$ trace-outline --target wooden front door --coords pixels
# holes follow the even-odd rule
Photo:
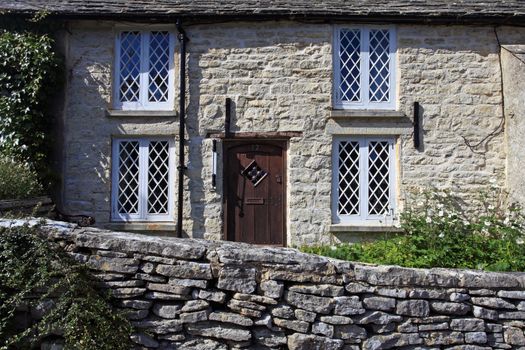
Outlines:
[[[282,141],[225,141],[225,148],[224,184],[225,192],[225,236],[228,240],[258,244],[271,245],[285,245],[285,218],[286,198],[285,149],[286,143]]]

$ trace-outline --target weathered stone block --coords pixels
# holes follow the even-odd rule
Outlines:
[[[396,348],[413,345],[422,344],[424,340],[420,338],[418,334],[408,334],[394,333],[387,335],[379,335],[373,336],[367,339],[363,342],[362,349],[367,350],[375,350]],[[413,348],[417,350],[417,347]]]
[[[353,322],[351,318],[350,317],[333,315],[335,316],[321,316],[320,319],[323,322],[334,325],[341,325],[352,324]]]
[[[181,309],[182,312],[190,312],[207,309],[210,305],[207,301],[203,300],[189,300],[191,301],[187,301]]]
[[[276,326],[292,330],[303,333],[307,333],[309,328],[309,323],[303,321],[295,320],[290,320],[273,317],[273,322]]]
[[[467,304],[462,303],[444,302],[431,302],[430,305],[431,309],[435,312],[447,315],[465,315],[471,311],[471,306]]]
[[[199,336],[211,337],[221,339],[236,341],[238,342],[247,341],[251,339],[251,332],[247,330],[233,326],[225,325],[212,322],[203,322],[199,323],[191,324],[186,325],[188,333]]]
[[[343,348],[344,342],[338,339],[332,339],[324,337],[313,335],[308,335],[297,333],[295,333],[287,337],[289,338],[287,344],[289,350],[305,350],[309,349],[328,350],[339,350]]]
[[[219,277],[217,287],[220,289],[228,290],[243,293],[252,293],[255,291],[257,283],[256,282],[256,269],[251,268],[231,267],[225,267],[219,271]]]
[[[162,318],[170,319],[174,319],[180,314],[181,310],[181,305],[163,304],[156,303],[152,308],[152,312],[156,315]]]
[[[464,337],[463,333],[459,332],[453,332],[445,331],[443,332],[431,332],[427,334],[423,334],[421,335],[424,339],[425,344],[430,346],[439,345],[455,345],[464,343]]]
[[[331,298],[302,294],[290,291],[285,294],[285,300],[290,304],[297,307],[305,310],[319,313],[324,314],[328,314],[334,307],[334,300]]]
[[[253,325],[253,321],[250,318],[242,316],[238,314],[227,312],[212,312],[209,316],[209,320],[211,321],[215,321],[235,324],[238,325],[248,327]]]
[[[312,328],[311,332],[315,334],[326,336],[330,338],[334,337],[334,326],[331,325],[323,322],[316,322],[312,324]]]
[[[278,347],[287,344],[287,338],[284,332],[278,331],[272,331],[267,328],[258,327],[253,329],[253,337],[256,343],[269,347]]]
[[[465,336],[465,342],[468,344],[486,344],[488,340],[487,335],[485,332],[466,332],[464,336]]]
[[[371,323],[379,325],[385,325],[394,322],[401,322],[403,318],[397,315],[393,315],[380,311],[374,311],[370,312],[366,312],[365,314],[358,317],[354,318],[356,324],[369,324]]]
[[[294,285],[289,287],[289,291],[296,292],[304,294],[312,294],[320,296],[329,296],[334,297],[343,295],[344,291],[344,288],[340,286],[336,286],[327,284],[320,284],[316,285]]]
[[[338,338],[345,340],[352,339],[366,339],[367,335],[367,333],[365,329],[361,327],[354,325],[339,325],[335,326],[335,337]]]
[[[160,283],[148,283],[146,287],[148,290],[152,291],[156,291],[173,294],[187,295],[191,292],[191,288],[187,287],[184,287],[170,284]]]
[[[412,316],[417,317],[425,317],[429,316],[430,312],[429,302],[425,300],[408,300],[404,301],[399,301],[397,304],[396,313],[400,315]]]
[[[396,305],[396,299],[384,297],[365,297],[367,298],[363,298],[363,303],[366,309],[377,310],[387,311],[391,311],[395,309]]]
[[[237,294],[234,294],[233,298],[238,300],[254,302],[255,303],[259,303],[271,305],[276,305],[277,301],[271,298],[263,296],[258,295],[239,293],[235,293]]]
[[[169,284],[182,287],[194,287],[204,289],[207,287],[207,283],[208,283],[206,280],[190,279],[169,278]]]
[[[284,289],[284,286],[282,282],[279,282],[271,280],[265,280],[260,283],[260,288],[263,292],[266,297],[274,298],[277,299],[281,297],[283,293]]]
[[[286,305],[279,305],[271,310],[272,315],[277,317],[286,319],[290,319],[294,317],[294,311],[290,306]]]
[[[220,291],[200,290],[194,290],[192,294],[193,298],[196,299],[202,299],[218,303],[224,303],[226,299],[226,295],[225,293]]]
[[[474,305],[477,305],[491,308],[500,309],[516,309],[515,305],[500,298],[486,297],[474,297],[470,299]]]
[[[299,320],[307,322],[313,322],[315,319],[317,315],[316,313],[300,309],[295,309],[294,312],[295,317]]]
[[[504,336],[505,342],[511,345],[524,346],[525,344],[525,336],[523,330],[520,329],[516,327],[508,327],[504,332]]]
[[[103,271],[114,272],[120,273],[133,274],[137,272],[139,267],[139,261],[135,259],[129,258],[114,258],[99,256],[90,256],[89,261],[88,259],[87,264],[90,268]]]
[[[334,313],[337,315],[356,315],[361,314],[365,312],[362,303],[357,296],[346,297],[336,297],[333,299],[335,302],[335,306]],[[311,310],[314,311],[316,310]]]
[[[184,295],[174,294],[158,292],[146,292],[144,296],[145,296],[146,299],[156,300],[173,301],[177,301],[188,300],[190,296]]]
[[[209,310],[203,310],[199,311],[186,313],[181,313],[180,316],[180,320],[183,324],[194,323],[195,323],[208,320],[208,316],[210,312]]]
[[[200,263],[185,261],[177,261],[175,265],[158,265],[156,268],[156,272],[161,275],[172,277],[187,279],[211,279],[213,278],[210,264]]]
[[[480,332],[485,330],[485,323],[483,320],[472,318],[458,318],[460,319],[455,319],[451,320],[450,324],[450,328],[453,330],[468,332]]]

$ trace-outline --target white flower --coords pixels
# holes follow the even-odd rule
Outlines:
[[[437,208],[441,209],[442,208],[445,206],[441,203],[438,203],[437,206]]]
[[[489,226],[492,224],[488,221],[486,221],[485,220],[484,225],[488,227]]]
[[[465,225],[469,225],[470,224],[468,220],[463,220],[463,224]]]
[[[510,222],[510,218],[508,217],[506,217],[503,223],[506,225],[508,225]]]
[[[442,217],[443,215],[444,217],[444,213],[443,210],[441,210],[438,212],[438,216]]]
[[[333,245],[329,247],[331,248],[329,249],[333,250],[336,250],[337,248],[337,247]]]
[[[430,224],[432,221],[433,220],[429,217],[426,218],[426,223]]]
[[[489,205],[488,208],[489,210],[493,210],[496,208],[492,205]]]
[[[439,238],[443,238],[445,236],[444,233],[440,233],[438,236]]]

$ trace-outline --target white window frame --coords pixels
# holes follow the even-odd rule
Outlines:
[[[397,35],[395,27],[391,26],[342,26],[334,26],[333,37],[333,98],[333,107],[339,109],[395,110],[397,101],[396,88],[396,69]],[[389,47],[389,72],[390,70],[389,83],[390,91],[389,96],[389,100],[384,102],[369,102],[369,67],[370,63],[369,56],[369,44],[370,46],[369,35],[371,30],[385,30],[389,31],[390,44]],[[360,91],[360,101],[353,102],[349,101],[342,101],[340,94],[339,88],[341,81],[341,68],[339,55],[340,47],[340,30],[360,30],[360,50],[361,48],[360,71],[361,84]]]
[[[172,221],[174,217],[174,195],[175,173],[175,143],[172,137],[162,137],[115,138],[112,141],[112,172],[111,217],[113,221],[129,222],[130,221]],[[169,168],[168,179],[168,214],[154,214],[148,213],[148,182],[149,160],[148,153],[150,141],[167,141],[169,144],[169,160],[168,164]],[[120,162],[119,151],[120,142],[132,141],[139,142],[139,194],[138,213],[134,214],[118,213],[119,170]]]
[[[368,136],[334,136],[332,146],[332,220],[334,224],[363,224],[390,225],[394,223],[396,212],[396,189],[397,173],[395,137],[383,136],[366,137]],[[368,181],[369,169],[368,144],[375,141],[378,142],[389,142],[389,205],[390,207],[389,214],[377,215],[368,214],[368,193],[369,195]],[[338,214],[339,196],[339,145],[340,141],[355,142],[359,143],[359,213],[351,215]]]
[[[171,26],[149,26],[146,28],[140,28],[123,26],[117,28],[115,36],[115,50],[113,80],[113,108],[120,110],[173,110],[175,93],[174,87],[175,83],[174,64],[175,40],[175,35]],[[169,34],[169,57],[168,96],[167,101],[161,102],[148,102],[149,77],[149,56],[150,48],[149,43],[150,33],[156,31],[167,31]],[[123,32],[139,32],[141,39],[140,71],[139,76],[139,101],[131,102],[124,102],[120,101],[120,75],[121,61],[120,63],[121,48],[120,37]]]

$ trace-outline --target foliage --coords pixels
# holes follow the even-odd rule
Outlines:
[[[303,251],[340,259],[381,264],[391,264],[409,267],[428,267],[465,268],[495,271],[525,271],[525,252],[524,235],[525,221],[520,208],[514,205],[506,209],[501,191],[493,188],[490,192],[482,195],[473,205],[477,209],[469,213],[469,208],[456,197],[447,192],[424,192],[421,199],[410,206],[401,216],[401,226],[405,233],[391,238],[358,244],[342,244],[334,246],[303,247]]]
[[[97,291],[94,287],[98,284],[90,275],[86,267],[76,263],[61,249],[39,236],[37,228],[19,227],[15,228],[0,228],[0,349],[32,348],[47,335],[58,329],[62,330],[67,349],[130,349],[129,335],[132,327],[124,316],[114,312],[108,303],[108,296]],[[25,303],[31,310],[42,308],[44,316],[33,325],[22,331],[15,329],[15,314]]]
[[[13,160],[0,157],[0,200],[9,199],[24,199],[42,195],[43,191],[42,187],[38,180],[38,177],[35,171],[31,169],[28,165],[19,163]]]
[[[47,185],[50,178],[49,157],[51,146],[49,135],[52,128],[53,118],[50,114],[50,106],[61,75],[61,66],[53,50],[53,39],[47,34],[24,31],[10,31],[0,28],[0,154],[24,163],[30,164],[38,173],[42,181]]]

